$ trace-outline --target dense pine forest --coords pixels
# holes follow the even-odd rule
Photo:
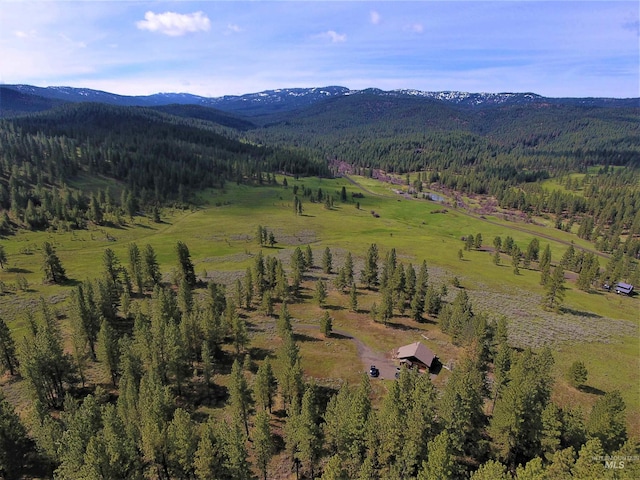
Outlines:
[[[93,103],[61,104],[40,113],[12,112],[0,124],[0,478],[115,479],[465,479],[623,479],[640,477],[639,401],[630,390],[637,387],[637,296],[617,296],[601,288],[621,281],[640,286],[640,109],[626,106],[612,108],[541,103],[478,108],[454,107],[435,100],[382,97],[372,92],[323,101],[299,110],[247,117],[194,106],[126,107]],[[398,368],[395,378],[371,378],[361,363],[370,349],[381,362],[392,347],[420,339],[439,355],[434,369]],[[572,339],[521,340],[519,316],[548,326],[573,321]],[[609,374],[598,355],[572,360],[582,349],[595,352],[599,345],[608,350],[624,377],[596,383]],[[444,206],[424,199],[436,193],[447,197]]]

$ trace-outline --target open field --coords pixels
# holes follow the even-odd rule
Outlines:
[[[0,297],[0,310],[18,338],[25,325],[24,312],[42,296],[63,312],[72,284],[60,287],[42,284],[40,244],[45,241],[53,243],[69,277],[75,282],[94,277],[100,269],[103,249],[112,248],[124,266],[127,262],[127,245],[132,242],[153,245],[167,281],[176,265],[175,245],[179,240],[187,243],[198,275],[231,285],[250,266],[260,247],[254,238],[258,224],[273,232],[278,243],[273,248],[263,247],[263,254],[281,257],[287,268],[294,247],[311,245],[318,266],[325,246],[334,252],[334,271],[343,261],[348,250],[354,255],[356,278],[368,245],[376,242],[382,260],[389,249],[396,248],[399,261],[417,266],[425,259],[429,266],[429,282],[448,285],[448,301],[454,299],[457,289],[450,284],[454,275],[470,296],[476,312],[487,312],[493,319],[505,314],[509,320],[509,337],[514,346],[536,348],[550,343],[556,353],[556,384],[554,396],[560,404],[580,404],[587,410],[601,392],[620,388],[627,406],[630,432],[640,437],[640,396],[637,390],[640,361],[638,337],[640,299],[601,292],[581,292],[569,281],[564,313],[546,312],[540,305],[543,292],[538,271],[521,268],[519,275],[513,275],[509,257],[503,256],[503,265],[493,265],[491,254],[493,237],[511,235],[523,251],[532,238],[539,234],[541,249],[549,242],[555,263],[573,240],[577,247],[592,249],[591,245],[565,232],[536,225],[508,222],[498,218],[480,218],[452,208],[442,214],[442,206],[433,202],[403,198],[391,192],[389,186],[367,178],[353,177],[374,196],[364,191],[364,198],[351,199],[351,193],[361,191],[346,179],[288,178],[289,187],[275,186],[252,187],[229,184],[224,191],[208,191],[199,196],[200,208],[189,210],[164,210],[160,225],[141,217],[122,227],[99,227],[77,232],[23,232],[0,240],[8,255],[8,264],[0,273],[0,281],[10,287],[21,274],[29,283],[29,292],[8,292]],[[376,294],[360,290],[358,315],[348,311],[348,296],[338,293],[330,282],[328,303],[335,328],[344,331],[381,353],[400,345],[421,339],[447,364],[460,354],[435,323],[417,324],[404,317],[395,317],[389,327],[371,322],[368,312]],[[314,329],[297,330],[296,325],[316,325],[322,314],[320,308],[307,302],[290,305],[296,333],[302,336],[301,349],[305,374],[336,386],[342,381],[356,382],[362,370],[353,341],[339,337],[325,339]],[[346,186],[350,202],[337,202],[332,210],[325,209],[323,203],[310,203],[303,198],[303,216],[293,214],[293,185],[333,193]],[[267,350],[274,347],[273,320],[248,312],[253,348]],[[583,360],[589,371],[588,390],[578,392],[568,386],[563,376],[573,360]],[[482,233],[484,249],[465,252],[462,261],[458,257],[464,235]],[[310,275],[333,280],[316,269]],[[311,296],[312,283],[307,281],[305,295]],[[444,370],[435,383],[447,380]]]

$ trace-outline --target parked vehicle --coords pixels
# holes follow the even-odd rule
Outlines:
[[[371,365],[369,372],[369,375],[374,378],[380,377],[379,376],[379,372],[378,368],[374,365]]]

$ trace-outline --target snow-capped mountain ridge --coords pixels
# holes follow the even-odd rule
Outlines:
[[[333,86],[306,88],[284,88],[240,95],[228,95],[220,97],[206,97],[185,93],[164,92],[146,96],[127,96],[96,90],[61,86],[41,87],[26,85],[0,85],[0,110],[4,108],[1,93],[3,89],[10,89],[25,95],[32,95],[47,99],[66,102],[94,102],[125,106],[138,106],[153,107],[173,104],[188,105],[197,105],[250,116],[297,110],[333,98],[357,95],[370,95],[374,96],[438,101],[455,106],[471,108],[486,108],[513,105],[526,105],[540,103],[596,107],[601,106],[613,107],[620,106],[636,107],[640,105],[640,99],[591,98],[547,98],[534,93],[515,93],[511,92],[495,93],[475,93],[456,91],[424,91],[413,89],[399,89],[387,91],[375,88],[353,90],[340,86]]]

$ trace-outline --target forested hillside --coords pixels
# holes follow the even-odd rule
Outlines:
[[[396,98],[364,94],[335,98],[281,118],[275,117],[262,129],[254,132],[270,140],[285,143],[293,141],[321,151],[328,157],[334,157],[363,166],[382,168],[390,172],[404,172],[428,169],[441,170],[453,165],[459,169],[471,166],[482,166],[498,156],[509,156],[512,166],[557,172],[580,171],[593,164],[636,165],[640,149],[638,120],[640,113],[639,108],[611,108],[579,107],[541,102],[532,104],[477,109],[451,106],[439,101],[428,99]]]
[[[98,104],[71,104],[45,113],[3,121],[0,125],[0,205],[5,211],[0,228],[9,231],[11,222],[38,229],[54,224],[66,228],[81,228],[87,220],[102,223],[102,211],[120,211],[119,215],[134,216],[139,209],[148,209],[174,202],[186,206],[192,193],[211,187],[222,187],[227,180],[254,183],[269,182],[273,172],[286,172],[299,175],[328,175],[327,165],[293,148],[283,147],[271,148],[234,140],[219,123],[247,128],[247,123],[224,114],[215,116],[217,123],[182,118],[135,107],[117,107]],[[68,187],[83,173],[91,178],[102,177],[113,181],[111,192],[84,192]],[[212,111],[206,120],[214,120]],[[11,218],[7,217],[6,211],[11,211]]]

